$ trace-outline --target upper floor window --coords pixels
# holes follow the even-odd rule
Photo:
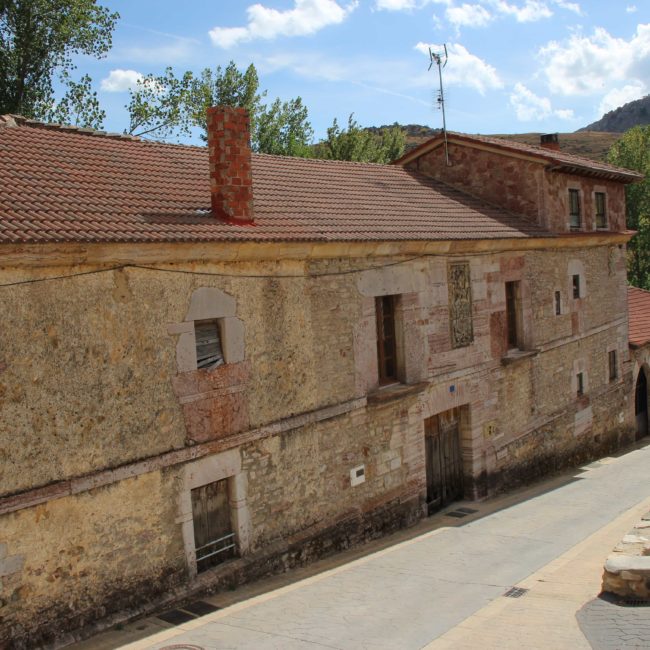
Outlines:
[[[570,225],[571,229],[579,229],[581,226],[581,210],[580,191],[577,189],[569,189],[569,209]]]
[[[610,350],[608,353],[609,377],[609,382],[617,380],[618,373],[617,354],[616,350]]]
[[[596,227],[602,229],[607,228],[606,200],[606,196],[604,192],[595,192],[594,198],[595,204],[595,211]]]
[[[584,372],[578,372],[576,376],[576,393],[578,397],[584,396],[585,389]]]
[[[561,292],[559,291],[555,291],[554,298],[555,311],[555,315],[561,315]]]
[[[377,347],[378,356],[379,384],[385,384],[397,382],[397,348],[395,318],[395,308],[396,296],[376,296]]]

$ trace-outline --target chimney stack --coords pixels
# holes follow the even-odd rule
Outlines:
[[[542,134],[540,137],[540,146],[543,148],[558,151],[560,150],[560,147],[558,133],[553,133],[551,134]]]
[[[211,202],[213,215],[230,223],[243,224],[252,224],[254,220],[252,173],[251,166],[250,125],[247,109],[224,106],[215,106],[207,109],[207,126],[210,175]]]

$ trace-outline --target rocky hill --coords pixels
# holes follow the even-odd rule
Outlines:
[[[637,125],[646,125],[650,124],[650,95],[644,96],[644,98],[630,102],[614,110],[607,113],[599,120],[579,130],[579,132],[589,131],[610,132],[622,133]]]

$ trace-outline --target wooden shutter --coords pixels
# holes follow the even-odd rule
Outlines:
[[[225,363],[224,362],[220,338],[220,332],[217,320],[204,320],[202,321],[195,321],[195,331],[197,364],[197,368],[202,369],[208,369],[215,368]]]

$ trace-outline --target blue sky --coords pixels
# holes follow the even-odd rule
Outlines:
[[[111,53],[103,60],[80,59],[78,71],[90,73],[107,114],[106,129],[120,131],[128,126],[128,90],[143,73],[160,73],[168,65],[180,72],[227,64],[232,59],[242,69],[252,62],[260,74],[261,87],[268,90],[268,99],[302,96],[318,140],[335,117],[345,123],[350,112],[364,126],[394,123],[415,123],[438,127],[442,124],[441,112],[434,107],[439,82],[435,68],[428,72],[428,46],[438,50],[446,42],[450,58],[443,72],[449,129],[468,133],[571,132],[599,118],[605,111],[650,93],[650,0],[261,0],[257,2],[226,0],[103,0],[99,3],[121,13]]]

